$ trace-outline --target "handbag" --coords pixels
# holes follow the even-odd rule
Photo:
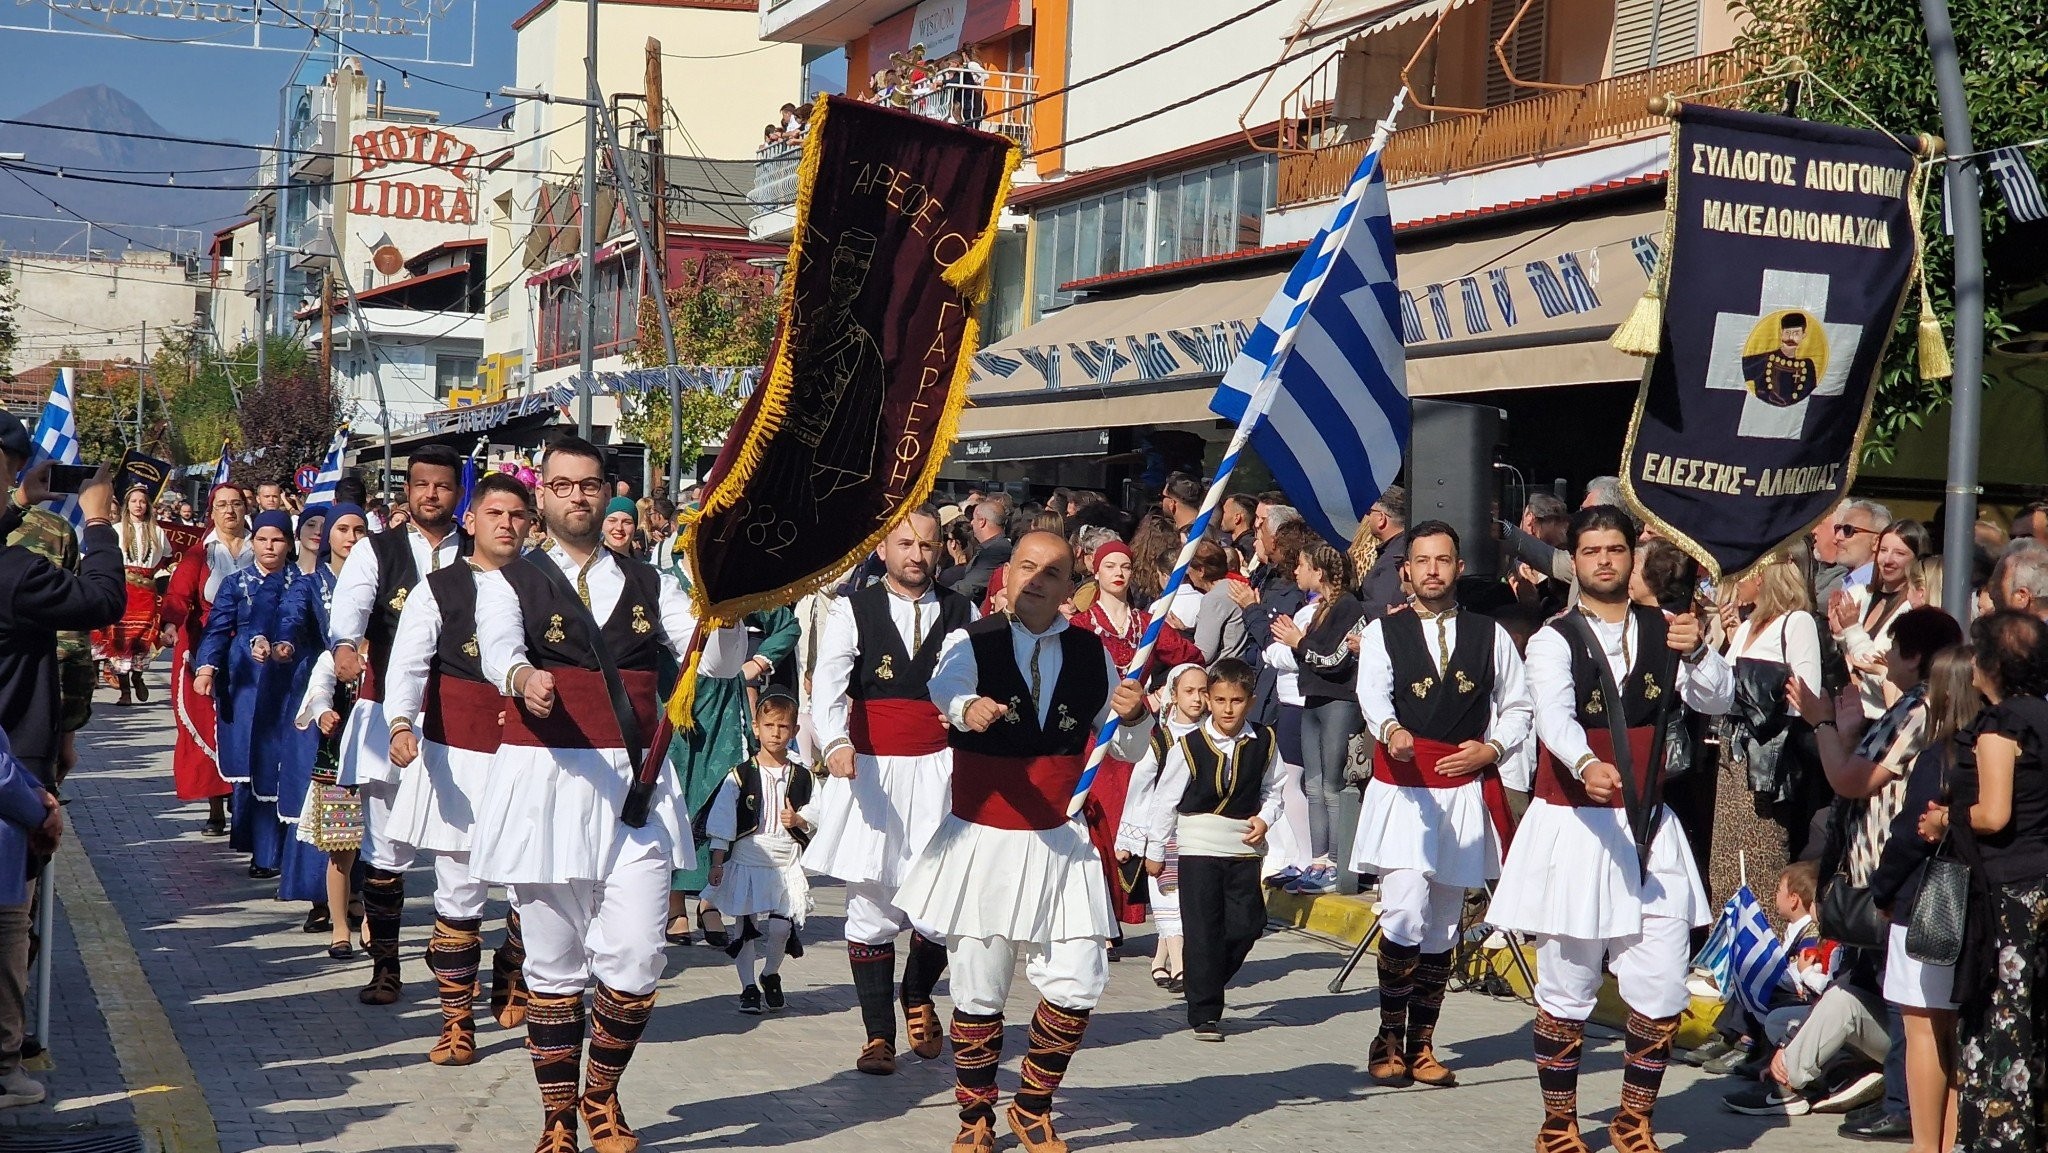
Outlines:
[[[1363,786],[1372,780],[1375,740],[1368,732],[1361,730],[1348,738],[1344,766],[1344,780],[1347,785]]]
[[[1818,931],[1822,937],[1848,947],[1883,951],[1888,945],[1890,922],[1877,908],[1869,888],[1852,885],[1845,874],[1838,872],[1824,881],[1816,913]]]
[[[1134,904],[1149,904],[1149,878],[1146,868],[1146,860],[1142,855],[1133,854],[1130,858],[1118,862],[1117,867],[1120,883],[1129,901]]]
[[[1921,870],[1920,886],[1908,924],[1905,945],[1908,956],[1927,964],[1954,966],[1961,956],[1966,925],[1970,869],[1960,861],[1938,855],[1925,862]]]

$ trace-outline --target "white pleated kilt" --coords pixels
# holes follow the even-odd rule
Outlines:
[[[762,841],[759,837],[746,837],[735,844],[726,863],[721,883],[704,891],[704,898],[727,918],[781,916],[801,926],[813,905],[799,848],[793,840]]]
[[[359,699],[344,722],[336,782],[347,787],[370,782],[399,782],[399,771],[389,762],[389,728],[383,702]]]
[[[1471,783],[1448,789],[1393,785],[1374,778],[1366,787],[1352,853],[1352,871],[1377,875],[1400,870],[1421,871],[1439,883],[1469,889],[1478,888],[1501,873],[1501,852],[1497,834],[1486,809],[1480,781],[1476,776]]]
[[[644,828],[627,827],[619,818],[636,769],[621,749],[547,749],[507,743],[494,755],[479,793],[473,795],[474,817],[470,834],[471,872],[475,878],[502,884],[549,884],[605,880],[623,855],[638,856],[651,847],[667,857],[672,868],[695,868],[696,854],[684,805],[672,773],[662,773]]]
[[[475,801],[491,771],[495,754],[454,747],[422,739],[419,758],[401,773],[400,787],[389,817],[390,836],[420,849],[438,852],[468,852],[470,845]]]
[[[806,869],[850,883],[874,882],[889,886],[900,885],[920,853],[931,841],[951,807],[952,751],[943,750],[920,757],[856,755],[856,776],[850,780],[827,776],[818,803],[818,828],[802,862]]]
[[[1683,828],[1668,806],[1661,809],[1662,821],[1652,844],[1651,869],[1643,881],[1625,812],[1620,809],[1555,805],[1537,797],[1517,828],[1489,908],[1488,921],[1497,927],[1540,935],[1609,941],[1638,934],[1646,915],[1677,918],[1702,927],[1714,919]]]
[[[1102,863],[1084,825],[1077,820],[1046,831],[1000,829],[971,823],[948,813],[932,842],[912,865],[897,892],[896,903],[918,930],[930,937],[1000,938],[1044,946],[1060,941],[1084,939],[1109,940],[1117,934]]]

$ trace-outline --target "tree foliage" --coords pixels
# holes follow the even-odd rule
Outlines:
[[[15,313],[18,297],[10,264],[0,258],[0,378],[12,373],[12,356],[19,344],[19,333]]]
[[[1731,7],[1749,19],[1739,46],[1782,56],[1803,56],[1812,73],[1855,104],[1855,108],[1809,82],[1798,115],[1858,127],[1870,127],[1858,109],[1900,136],[1941,133],[1941,119],[1926,32],[1916,0],[1731,0]],[[2039,44],[2041,25],[2039,6],[2000,0],[1950,0],[1976,151],[2039,137],[2048,122],[2048,73]],[[1921,382],[1915,355],[1916,307],[1904,309],[1887,352],[1866,443],[1868,458],[1889,460],[1898,436],[1950,402],[1947,381]],[[2012,229],[2005,205],[1987,185],[1983,211],[1987,254],[1986,344],[2012,336],[2003,308],[2017,290],[2040,279],[2039,259],[2020,259],[2023,246],[2003,244]],[[1945,332],[1953,338],[1953,243],[1943,228],[1943,183],[1935,173],[1921,228],[1928,287]],[[1773,84],[1758,89],[1765,110],[1779,111],[1783,87]]]
[[[305,345],[292,338],[271,336],[265,346],[265,372],[259,382],[255,341],[245,341],[221,357],[188,331],[176,331],[152,362],[152,391],[164,414],[161,452],[180,465],[215,460],[224,439],[232,440],[234,453],[253,455],[238,460],[233,470],[238,482],[287,481],[300,465],[322,461],[339,418],[342,400],[330,381],[322,379],[318,359]],[[125,394],[132,415],[134,393]]]
[[[765,363],[778,317],[772,280],[756,269],[732,258],[710,257],[681,264],[666,296],[680,364],[741,368]],[[695,389],[682,392],[681,419],[685,448],[718,443],[737,417],[740,403],[738,395]],[[659,391],[623,398],[622,431],[646,446],[651,460],[664,470],[669,467],[671,415],[668,395]],[[627,355],[635,365],[656,366],[668,363],[653,299],[642,303],[637,346]]]

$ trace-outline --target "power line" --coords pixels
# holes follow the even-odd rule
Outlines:
[[[1037,149],[1025,154],[1029,158],[1089,141],[1136,125],[1161,115],[1214,96],[1246,83],[1277,68],[1327,50],[1328,45],[1320,45],[1285,56],[1273,64],[1257,68],[1239,77],[1222,83],[1150,111],[1114,124]]]
[[[1039,102],[1069,93],[1080,88],[1146,63],[1214,34],[1273,7],[1286,0],[1263,0],[1251,8],[1151,52],[1097,74],[1044,93],[1034,95],[1014,105],[1006,105],[1006,110],[1027,108]],[[1290,57],[1253,73],[1253,77],[1300,57]],[[1320,50],[1328,45],[1321,45],[1315,50]],[[1171,110],[1170,106],[1159,112]]]

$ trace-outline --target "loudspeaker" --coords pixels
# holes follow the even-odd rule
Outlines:
[[[1409,452],[1409,525],[1437,519],[1448,523],[1458,532],[1468,577],[1498,577],[1501,565],[1495,524],[1499,516],[1499,495],[1494,466],[1500,456],[1508,413],[1492,406],[1423,399],[1411,401],[1413,427]]]

